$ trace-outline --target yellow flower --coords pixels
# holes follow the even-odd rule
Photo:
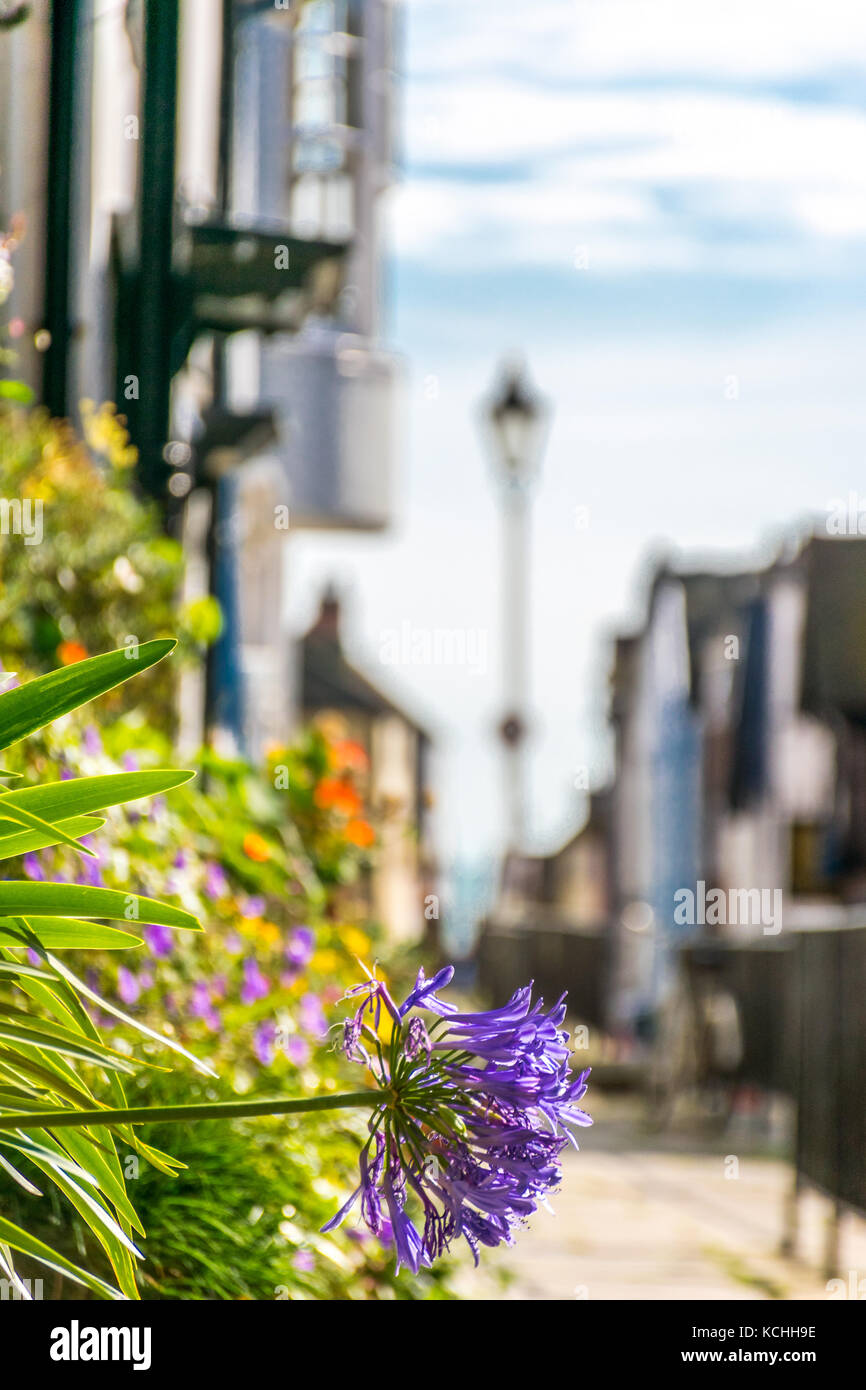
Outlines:
[[[354,956],[362,958],[368,954],[372,944],[369,937],[362,930],[350,925],[340,928],[341,941],[346,950]]]
[[[341,964],[340,956],[333,949],[325,948],[315,952],[310,961],[310,969],[326,974],[335,973]]]

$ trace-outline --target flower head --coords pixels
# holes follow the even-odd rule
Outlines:
[[[249,957],[243,961],[243,979],[240,996],[243,1004],[248,1005],[266,997],[270,992],[270,985],[260,968],[257,961],[254,957]]]
[[[285,950],[285,955],[289,964],[297,968],[301,968],[309,963],[313,953],[315,942],[314,932],[307,926],[299,926],[292,932]]]
[[[144,936],[152,955],[157,958],[163,958],[172,954],[174,947],[174,939],[170,929],[160,924],[149,924],[144,927]]]
[[[541,998],[533,1004],[531,986],[518,990],[501,1009],[463,1013],[439,996],[455,972],[448,966],[428,980],[421,970],[411,991],[399,1006],[375,973],[347,993],[357,1006],[344,1025],[342,1049],[350,1059],[371,1069],[383,1096],[370,1119],[370,1136],[360,1155],[360,1185],[324,1230],[337,1226],[360,1199],[360,1214],[369,1231],[381,1238],[386,1227],[398,1261],[416,1272],[449,1249],[455,1238],[464,1237],[477,1261],[480,1247],[512,1242],[514,1233],[561,1182],[560,1151],[574,1139],[572,1129],[592,1122],[578,1104],[586,1090],[588,1069],[576,1075],[571,1069],[564,996],[545,1012]]]

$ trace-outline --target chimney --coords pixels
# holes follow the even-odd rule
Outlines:
[[[312,637],[338,644],[340,640],[340,603],[338,595],[333,585],[329,585],[322,598],[318,616],[309,634]]]

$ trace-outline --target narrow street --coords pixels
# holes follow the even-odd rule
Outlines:
[[[503,1297],[514,1300],[689,1300],[828,1299],[827,1279],[820,1272],[827,1204],[812,1193],[800,1198],[799,1260],[779,1256],[785,1199],[791,1184],[791,1169],[781,1158],[766,1155],[767,1138],[747,1133],[747,1125],[737,1116],[728,1135],[706,1141],[685,1130],[655,1137],[643,1128],[640,1102],[632,1096],[610,1096],[596,1090],[589,1108],[597,1122],[584,1135],[580,1154],[566,1153],[562,1188],[553,1201],[554,1213],[539,1212],[515,1248],[483,1256],[489,1287],[483,1292],[467,1275],[466,1297]],[[866,1274],[866,1224],[849,1217],[844,1226],[839,1275],[848,1291]]]

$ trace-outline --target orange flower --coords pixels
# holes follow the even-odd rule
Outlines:
[[[371,825],[365,819],[354,818],[348,822],[344,833],[347,840],[360,848],[367,848],[375,842],[375,833]]]
[[[262,836],[255,832],[250,832],[245,835],[242,846],[244,854],[255,862],[266,862],[270,857],[270,848]]]
[[[334,743],[332,750],[333,763],[337,767],[362,773],[367,771],[369,764],[369,758],[363,746],[355,740],[349,739],[341,739]]]
[[[349,816],[356,815],[361,808],[361,798],[350,782],[344,779],[327,777],[321,779],[315,788],[314,795],[315,804],[321,809],[336,809]]]
[[[88,653],[85,647],[79,643],[67,640],[60,643],[57,650],[57,654],[60,660],[63,665],[71,665],[87,658]]]

